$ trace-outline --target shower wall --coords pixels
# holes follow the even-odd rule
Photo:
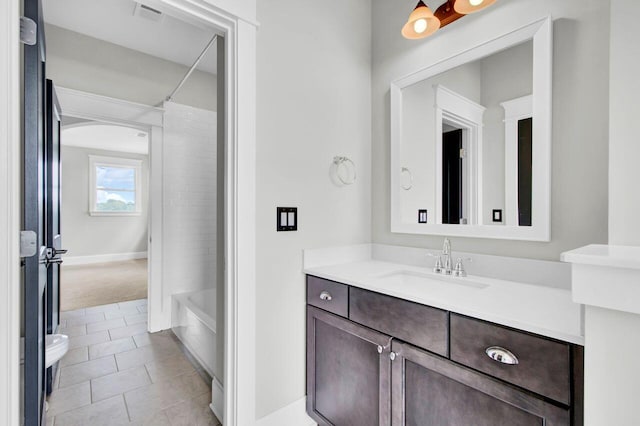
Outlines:
[[[163,167],[163,291],[165,307],[170,303],[172,295],[200,290],[216,288],[217,257],[216,252],[217,188],[217,174],[216,113],[172,102],[165,102],[164,108]]]

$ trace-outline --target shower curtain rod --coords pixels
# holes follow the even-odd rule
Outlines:
[[[209,42],[190,68],[189,69],[175,89],[171,93],[170,95],[165,98],[166,102],[172,101],[177,92],[180,90],[190,76],[196,68],[199,63],[207,52],[211,46],[217,39],[218,35],[216,33]]]

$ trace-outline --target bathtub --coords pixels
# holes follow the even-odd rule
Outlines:
[[[190,352],[208,373],[212,378],[216,359],[216,289],[209,289],[172,295],[172,330]]]

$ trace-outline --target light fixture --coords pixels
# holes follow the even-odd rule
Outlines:
[[[418,39],[426,37],[432,34],[440,28],[440,20],[434,16],[433,12],[429,8],[422,0],[420,0],[412,13],[411,13],[407,22],[402,29],[402,35],[408,39]]]
[[[497,0],[447,0],[434,12],[421,0],[420,0],[402,29],[402,35],[408,39],[420,39],[429,36],[441,28],[461,18],[467,14],[479,11],[493,4]]]
[[[472,13],[477,12],[493,4],[497,0],[455,0],[454,7],[455,11],[461,14],[468,14]]]

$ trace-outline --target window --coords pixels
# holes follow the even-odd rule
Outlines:
[[[90,215],[100,216],[141,215],[141,160],[96,156],[90,155],[90,207]]]

